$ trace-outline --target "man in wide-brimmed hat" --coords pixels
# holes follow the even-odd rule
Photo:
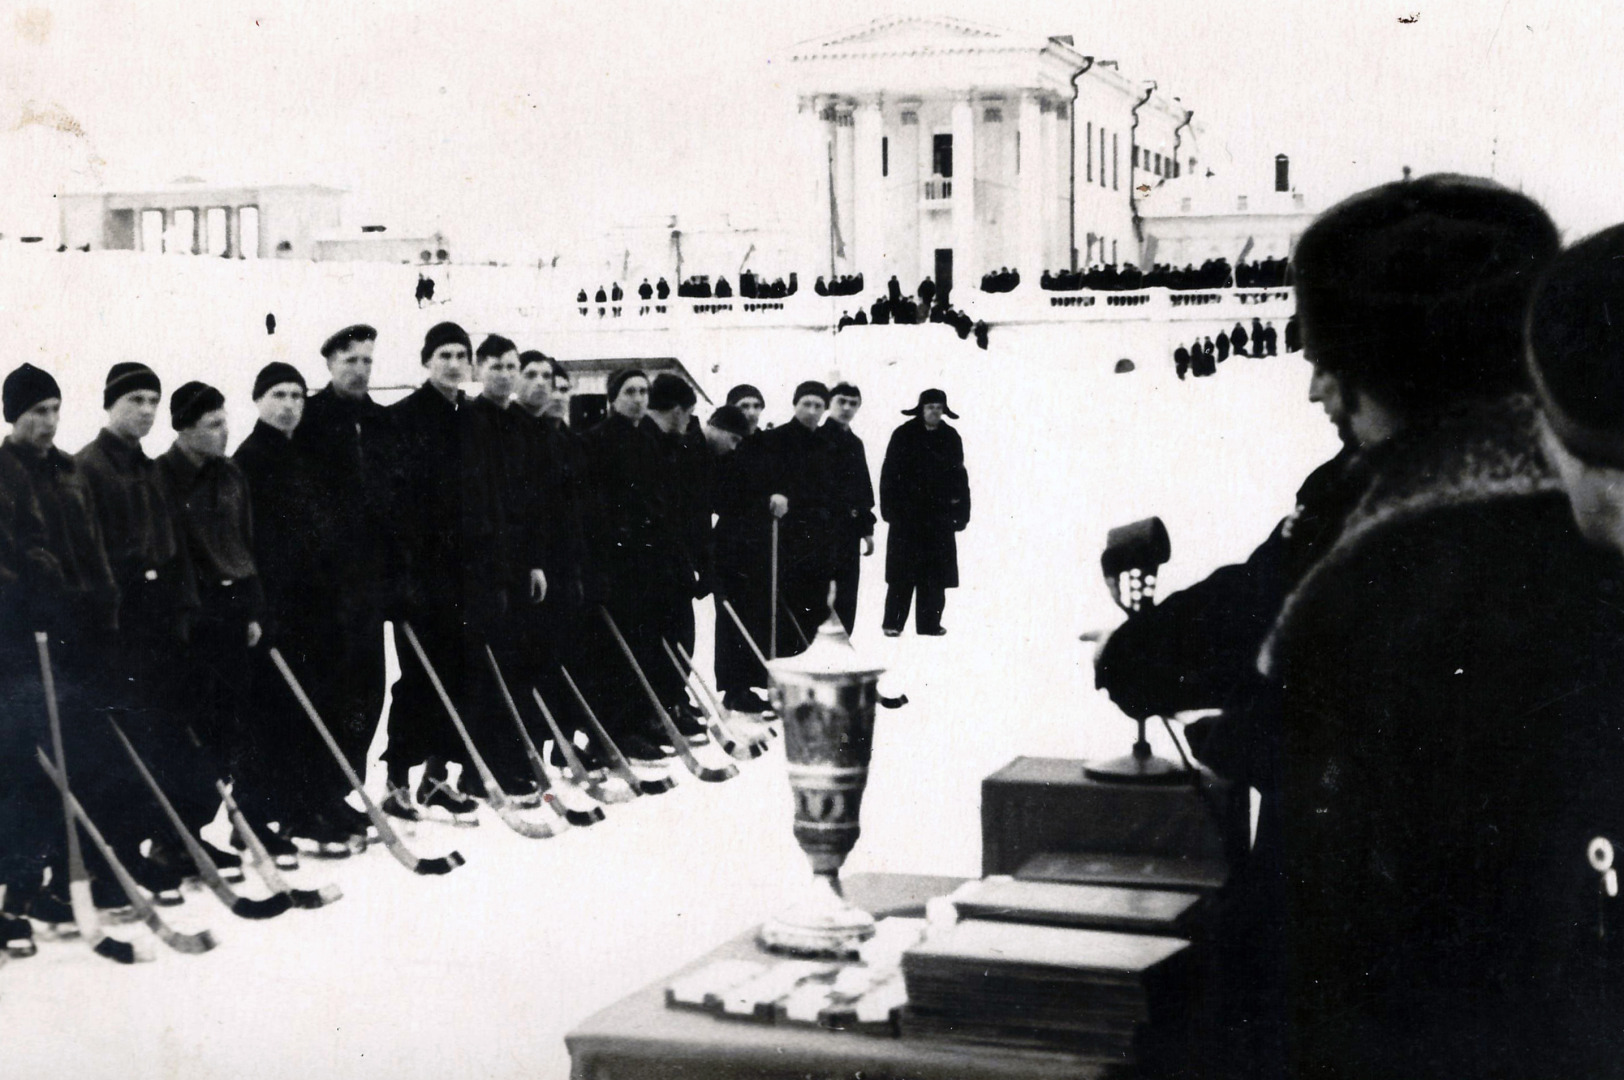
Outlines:
[[[945,392],[935,388],[922,391],[915,407],[902,413],[913,418],[893,431],[881,470],[880,513],[889,526],[886,565],[887,593],[883,625],[887,637],[900,634],[917,590],[916,632],[930,637],[945,633],[940,621],[945,604],[945,589],[958,587],[956,536],[970,521],[971,501],[961,439],[956,430],[944,422],[944,417],[958,419],[948,406]]]

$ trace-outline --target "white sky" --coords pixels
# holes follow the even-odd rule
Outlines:
[[[0,167],[7,178],[0,233],[55,229],[51,190],[166,182],[189,173],[213,181],[311,178],[351,189],[347,223],[446,229],[459,253],[527,254],[567,248],[570,236],[674,211],[754,222],[778,212],[794,105],[775,83],[772,60],[794,43],[891,13],[947,14],[1013,29],[1075,35],[1078,51],[1121,61],[1125,75],[1155,78],[1207,124],[1206,157],[1264,178],[1276,151],[1291,154],[1297,184],[1319,203],[1413,168],[1488,172],[1543,199],[1571,235],[1619,220],[1611,175],[1624,159],[1624,83],[1615,49],[1624,38],[1624,6],[1513,0],[1302,3],[1213,0],[896,2],[888,9],[855,0],[595,0],[589,3],[340,3],[81,0],[71,5],[7,4],[0,19]]]

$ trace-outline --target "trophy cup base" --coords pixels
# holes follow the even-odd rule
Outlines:
[[[814,877],[813,893],[787,910],[764,923],[758,934],[760,944],[771,951],[800,957],[841,959],[857,957],[860,944],[875,936],[876,924],[872,915],[852,905],[840,894],[837,882],[820,873]]]

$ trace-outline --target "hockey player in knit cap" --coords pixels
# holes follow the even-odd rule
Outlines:
[[[835,454],[833,444],[818,432],[830,398],[828,387],[814,380],[799,383],[792,398],[794,412],[791,420],[760,435],[761,466],[768,497],[766,510],[779,521],[779,609],[772,613],[779,623],[776,638],[779,656],[793,655],[803,650],[829,613],[829,586],[835,574]]]

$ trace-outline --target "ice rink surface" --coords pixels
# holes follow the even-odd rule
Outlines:
[[[375,315],[329,296],[242,299],[241,283],[191,303],[142,293],[143,274],[130,273],[130,288],[64,321],[61,290],[88,284],[8,275],[0,311],[38,355],[17,354],[58,373],[69,397],[61,445],[74,450],[95,432],[101,375],[114,360],[142,357],[173,387],[188,377],[210,378],[230,399],[236,438],[248,431],[247,387],[270,358],[294,359],[317,387],[325,381],[314,346],[335,327],[369,317],[380,326],[379,381],[414,378],[419,335],[438,318],[460,318],[475,336],[494,329],[558,356],[679,356],[717,402],[734,382],[752,381],[768,395],[767,419],[787,421],[789,389],[802,378],[857,381],[866,402],[856,424],[877,480],[888,434],[924,386],[946,389],[965,443],[975,514],[960,540],[961,588],[949,593],[943,638],[881,637],[885,526],[864,572],[856,645],[883,661],[912,704],[879,715],[861,839],[846,868],[967,875],[979,873],[979,780],[1018,754],[1087,758],[1124,752],[1132,729],[1096,691],[1080,631],[1119,619],[1099,576],[1098,553],[1108,527],[1157,513],[1174,539],[1164,592],[1247,554],[1289,510],[1300,479],[1337,449],[1333,430],[1306,397],[1309,369],[1299,356],[1229,359],[1212,379],[1177,381],[1168,351],[1194,329],[1138,324],[995,327],[986,353],[940,326],[626,335],[589,334],[461,305]],[[727,784],[702,784],[678,769],[675,791],[608,809],[606,822],[537,842],[511,833],[487,810],[477,830],[421,823],[406,841],[423,856],[460,849],[468,864],[445,878],[414,877],[378,848],[343,862],[304,861],[295,885],[341,884],[346,896],[334,906],[257,923],[237,919],[197,887],[164,916],[182,928],[212,927],[221,945],[203,957],[158,950],[157,962],[122,969],[71,943],[42,942],[39,956],[0,967],[0,1076],[175,1080],[179,1078],[553,1078],[568,1075],[563,1033],[588,1015],[758,922],[789,897],[809,871],[790,831],[791,803],[779,742]],[[712,607],[700,603],[700,664],[708,669]],[[282,328],[269,342],[259,321],[273,304]],[[152,454],[168,446],[167,428],[148,439]],[[1137,370],[1112,374],[1124,356]]]

